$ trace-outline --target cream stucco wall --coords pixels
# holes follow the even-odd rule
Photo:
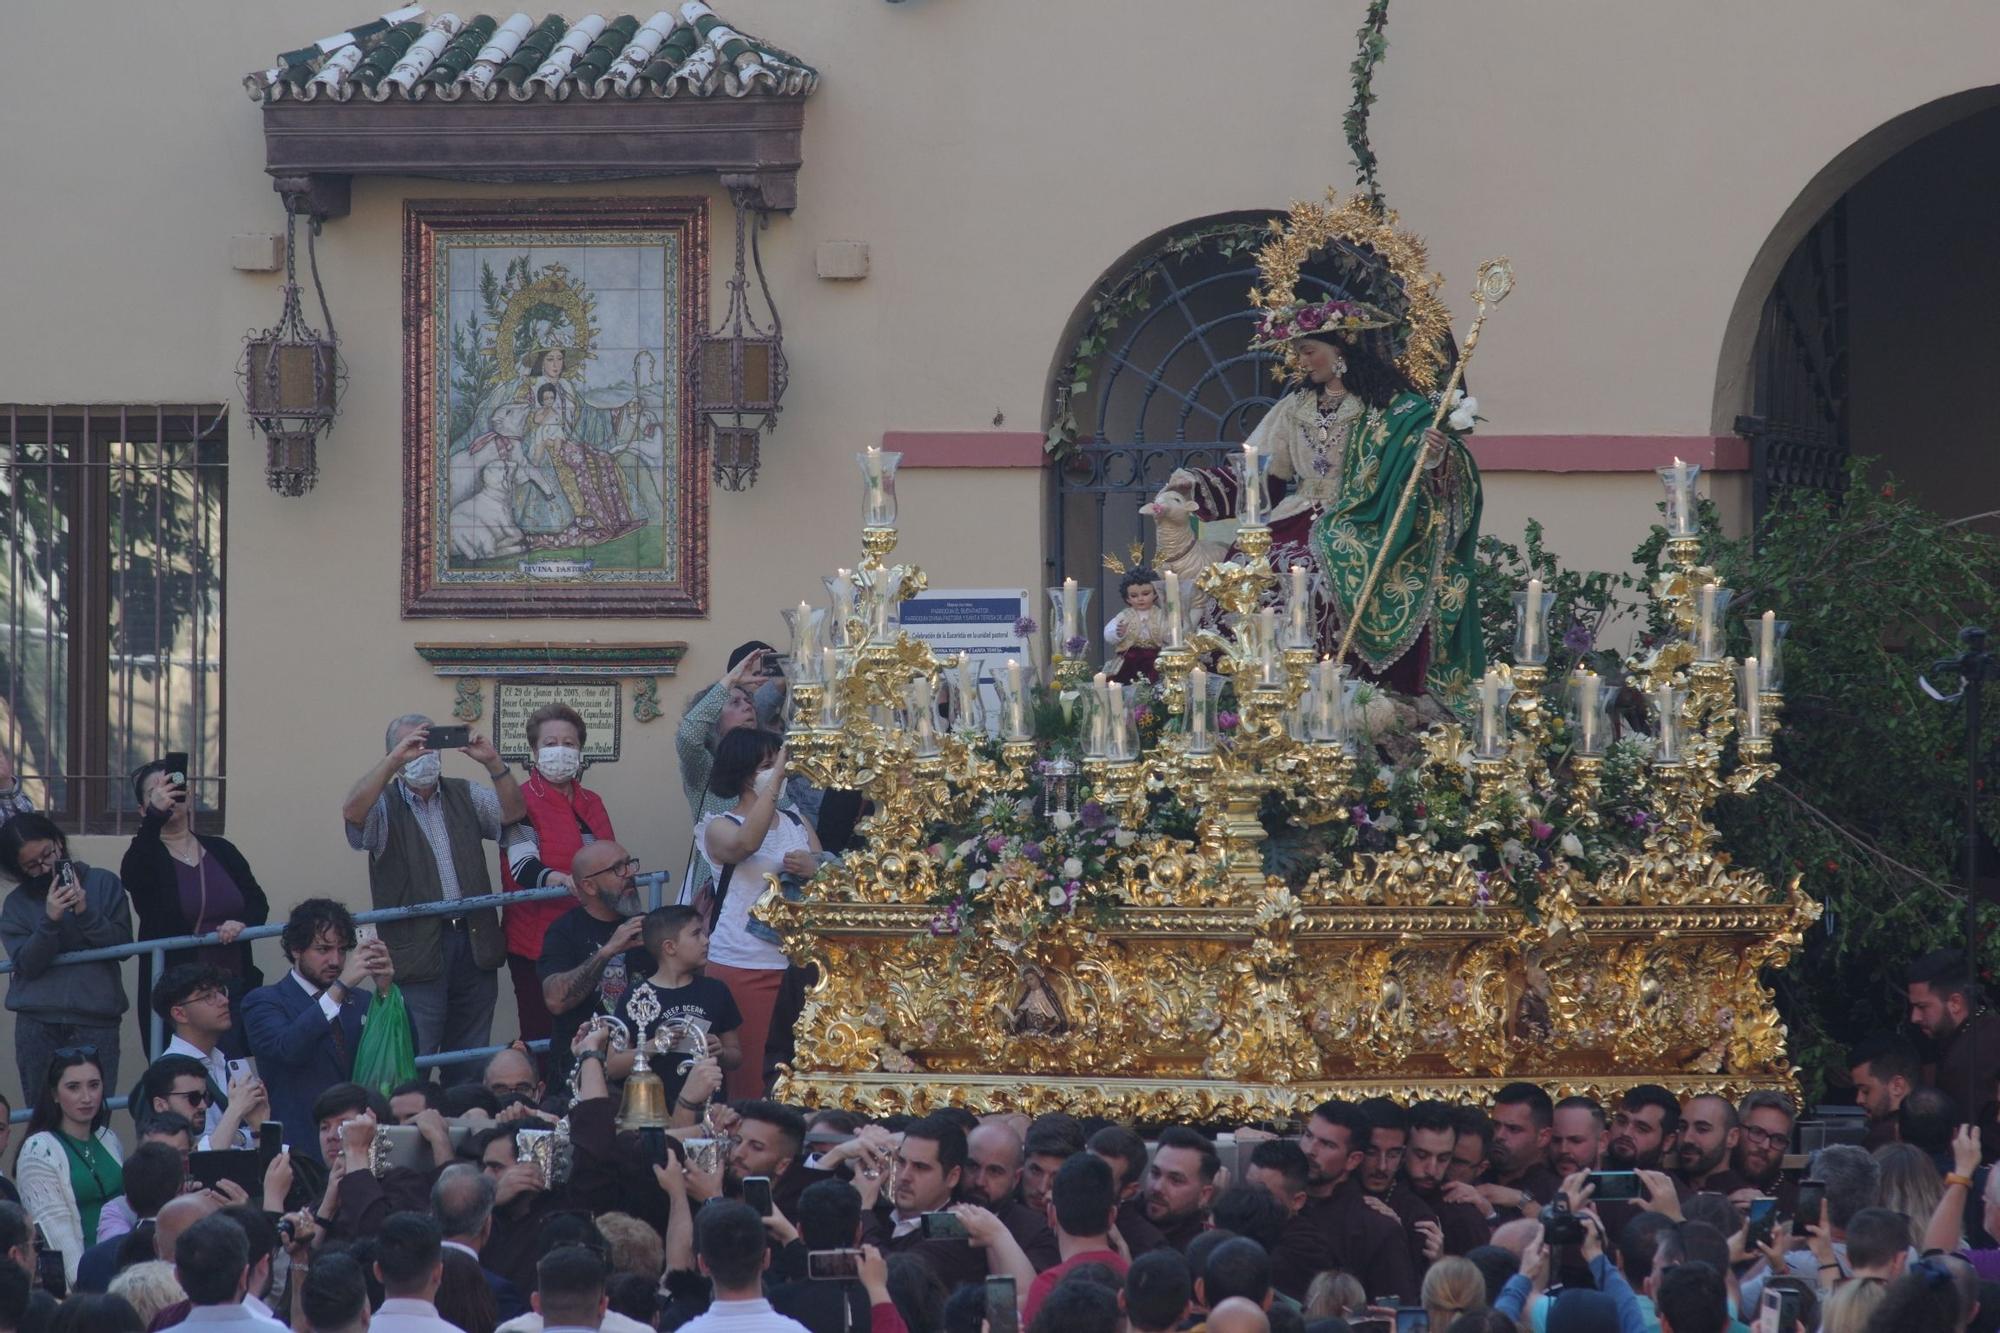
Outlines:
[[[1192,0],[839,0],[727,0],[725,16],[811,59],[825,75],[808,113],[799,210],[767,231],[764,251],[784,318],[793,382],[757,488],[711,498],[712,615],[702,622],[408,621],[400,619],[400,212],[407,196],[701,192],[725,267],[729,219],[708,179],[511,188],[390,179],[357,181],[352,215],[328,224],[320,257],[353,380],[315,492],[289,501],[264,489],[261,443],[233,422],[228,575],[229,829],[282,906],[313,892],[365,897],[362,867],[342,842],[334,807],[377,750],[382,721],[408,708],[447,712],[452,694],[411,651],[418,639],[687,638],[683,678],[663,686],[668,720],[625,727],[625,759],[594,775],[631,847],[651,865],[680,868],[688,826],[672,762],[670,719],[737,641],[779,633],[776,615],[855,551],[853,450],[896,430],[1040,429],[1061,334],[1094,280],[1138,240],[1193,217],[1282,204],[1351,175],[1338,132],[1359,0],[1266,0],[1218,9]],[[1812,216],[1780,222],[1823,168],[1892,117],[1990,81],[2000,10],[1968,0],[1901,5],[1892,22],[1869,0],[1489,2],[1396,6],[1373,133],[1388,197],[1422,233],[1457,305],[1480,258],[1512,255],[1521,283],[1481,344],[1479,388],[1489,430],[1513,434],[1703,435],[1727,428],[1740,394],[1744,333],[1763,295],[1752,269],[1775,266]],[[372,12],[358,1],[72,0],[9,15],[15,61],[0,91],[0,156],[10,183],[0,274],[0,402],[230,401],[239,337],[276,313],[277,281],[228,268],[226,238],[282,225],[262,167],[260,119],[237,80],[270,56]],[[906,555],[930,566],[934,584],[1039,584],[1044,490],[1036,473],[995,469],[917,473],[905,484]],[[1622,561],[1653,512],[1650,474],[1494,475],[1488,527],[1512,538],[1533,513],[1572,564]],[[849,285],[814,278],[812,248],[829,238],[867,241],[873,273]],[[86,841],[85,855],[115,864],[117,845]]]

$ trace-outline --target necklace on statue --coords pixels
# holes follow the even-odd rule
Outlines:
[[[1323,447],[1330,443],[1334,427],[1347,396],[1343,388],[1330,394],[1325,390],[1321,390],[1316,403],[1315,437],[1318,444]]]

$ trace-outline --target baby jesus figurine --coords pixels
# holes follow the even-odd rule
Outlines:
[[[1104,628],[1104,641],[1113,650],[1105,668],[1114,680],[1128,685],[1142,679],[1157,683],[1158,672],[1156,664],[1158,653],[1167,643],[1168,633],[1164,609],[1160,607],[1156,572],[1145,568],[1135,568],[1125,575],[1119,585],[1124,608]]]

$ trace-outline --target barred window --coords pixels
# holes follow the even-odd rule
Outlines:
[[[223,806],[223,629],[227,421],[221,405],[81,406],[0,405],[0,529],[6,542],[0,582],[6,620],[0,643],[0,740],[30,799],[72,832],[113,833],[136,829],[138,806],[128,777],[138,766],[172,752],[186,752],[199,826],[219,829]]]

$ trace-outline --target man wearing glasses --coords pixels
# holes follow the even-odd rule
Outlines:
[[[556,1088],[566,1087],[574,1037],[590,1014],[615,1012],[628,988],[650,976],[655,962],[643,943],[644,905],[633,883],[640,864],[616,842],[606,839],[580,847],[572,863],[573,891],[580,904],[552,923],[545,935],[538,970],[552,1022],[549,1083]]]
[[[228,993],[229,976],[212,966],[183,963],[168,970],[155,985],[151,1002],[174,1033],[163,1054],[185,1057],[201,1063],[207,1082],[199,1092],[202,1104],[193,1108],[179,1100],[167,1108],[188,1116],[191,1122],[202,1125],[201,1149],[254,1147],[255,1132],[269,1113],[268,1095],[260,1079],[248,1069],[233,1080],[219,1042],[234,1025]]]

